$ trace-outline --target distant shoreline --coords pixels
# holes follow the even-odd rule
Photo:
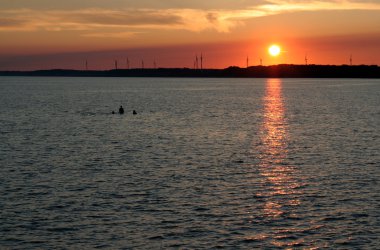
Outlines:
[[[181,77],[188,78],[192,77],[207,78],[380,78],[380,67],[376,65],[304,65],[282,64],[281,65],[265,66],[253,66],[246,68],[242,68],[233,66],[223,69],[201,69],[179,68],[161,68],[153,69],[149,68],[145,69],[124,69],[102,70],[79,70],[57,69],[46,70],[24,71],[0,71],[0,76],[40,76],[63,77]]]

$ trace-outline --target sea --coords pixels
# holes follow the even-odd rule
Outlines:
[[[293,79],[143,78],[0,77],[0,249],[380,249],[380,79]],[[118,115],[120,105],[124,106],[125,114]]]

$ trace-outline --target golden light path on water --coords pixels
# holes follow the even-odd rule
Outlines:
[[[263,217],[267,220],[274,222],[279,221],[284,218],[297,217],[290,208],[300,206],[299,193],[297,189],[300,185],[295,177],[297,174],[297,168],[290,166],[287,162],[289,137],[287,121],[285,115],[285,107],[282,92],[282,79],[267,79],[265,90],[265,95],[263,99],[264,105],[264,111],[263,120],[261,128],[261,145],[262,145],[260,158],[259,171],[260,175],[263,176],[263,193],[258,195],[266,198],[263,209]],[[293,235],[289,241],[283,239],[290,237],[292,233],[290,229],[282,230],[279,226],[271,236],[273,245],[280,247],[294,247],[301,243],[303,239],[297,239]]]

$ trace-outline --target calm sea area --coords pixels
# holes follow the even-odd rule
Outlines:
[[[380,249],[380,80],[366,79],[240,79],[160,78],[104,78],[0,77],[0,249],[214,249]],[[121,104],[125,110],[125,115],[111,114],[113,110],[117,112]]]

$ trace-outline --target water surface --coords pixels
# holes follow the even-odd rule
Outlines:
[[[354,249],[377,249],[379,244],[380,212],[380,81],[365,79],[176,79],[154,78],[56,78],[0,77],[0,248],[55,249],[59,248],[190,249],[228,248],[233,249],[275,248]],[[126,112],[124,116],[110,114],[122,104]],[[132,115],[132,110],[136,110],[138,115]]]

